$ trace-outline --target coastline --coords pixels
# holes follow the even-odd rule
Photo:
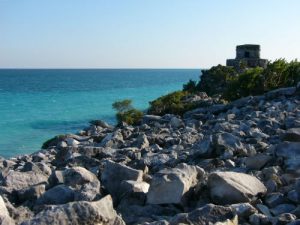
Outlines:
[[[6,158],[20,154],[24,154],[31,153],[39,149],[44,141],[51,138],[56,135],[60,134],[76,132],[88,125],[89,120],[96,119],[102,119],[111,123],[115,120],[115,113],[112,107],[112,103],[120,98],[129,98],[133,100],[133,105],[139,109],[143,109],[148,107],[148,102],[164,94],[181,88],[183,83],[188,81],[188,79],[198,79],[200,70],[107,70],[36,70],[30,71],[26,70],[22,70],[6,72],[0,70],[0,115],[1,119],[0,124],[0,155]]]
[[[300,124],[299,116],[300,108],[300,84],[295,87],[277,89],[260,96],[251,96],[239,99],[227,104],[214,104],[210,97],[199,96],[206,106],[185,113],[183,117],[167,114],[162,116],[144,115],[142,124],[138,126],[111,126],[100,120],[96,125],[92,125],[78,135],[66,135],[60,136],[48,143],[47,149],[31,154],[8,159],[0,159],[1,178],[0,195],[0,205],[4,210],[0,212],[0,217],[12,224],[57,224],[63,222],[77,224],[177,224],[184,221],[201,222],[212,222],[222,224],[236,224],[248,221],[252,223],[263,220],[284,223],[295,221],[299,215],[298,200],[299,193],[297,175],[300,170],[299,160]]]

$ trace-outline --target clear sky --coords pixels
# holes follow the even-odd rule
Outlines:
[[[291,60],[300,57],[300,0],[294,0],[159,0],[0,0],[0,68],[126,68],[207,68],[216,64],[224,64],[226,59],[235,57],[235,46],[239,44],[252,43],[261,45],[261,57],[273,60],[282,57]]]

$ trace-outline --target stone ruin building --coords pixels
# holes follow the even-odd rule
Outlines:
[[[236,58],[234,59],[227,59],[226,64],[228,66],[234,67],[240,69],[238,68],[245,67],[261,67],[265,68],[267,66],[268,60],[260,58],[260,45],[248,44],[244,44],[246,45],[238,45],[236,48]]]

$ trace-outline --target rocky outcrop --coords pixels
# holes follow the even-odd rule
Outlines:
[[[203,93],[188,97],[186,101],[202,102],[201,107],[188,112],[183,117],[167,114],[162,116],[144,115],[141,125],[135,126],[122,125],[118,127],[111,126],[102,121],[93,121],[91,125],[76,135],[71,134],[58,136],[46,143],[44,149],[30,155],[19,156],[9,159],[0,158],[0,224],[112,224],[116,225],[129,224],[162,224],[166,225],[189,224],[244,224],[265,225],[298,224],[300,217],[300,142],[299,138],[300,120],[300,106],[299,85],[298,90],[291,88],[276,90],[261,96],[251,96],[237,100],[227,104],[217,101]]]

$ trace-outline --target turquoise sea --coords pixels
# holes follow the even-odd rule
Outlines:
[[[190,79],[198,80],[200,73],[200,69],[70,69],[53,69],[49,70],[43,69],[0,69],[0,156],[7,157],[23,154],[31,153],[39,150],[43,142],[56,135],[64,133],[76,132],[87,126],[89,121],[93,119],[101,119],[111,123],[115,123],[114,112],[111,105],[114,101],[128,98],[133,99],[134,106],[144,111],[148,106],[148,102],[160,96],[182,88],[182,85]]]

